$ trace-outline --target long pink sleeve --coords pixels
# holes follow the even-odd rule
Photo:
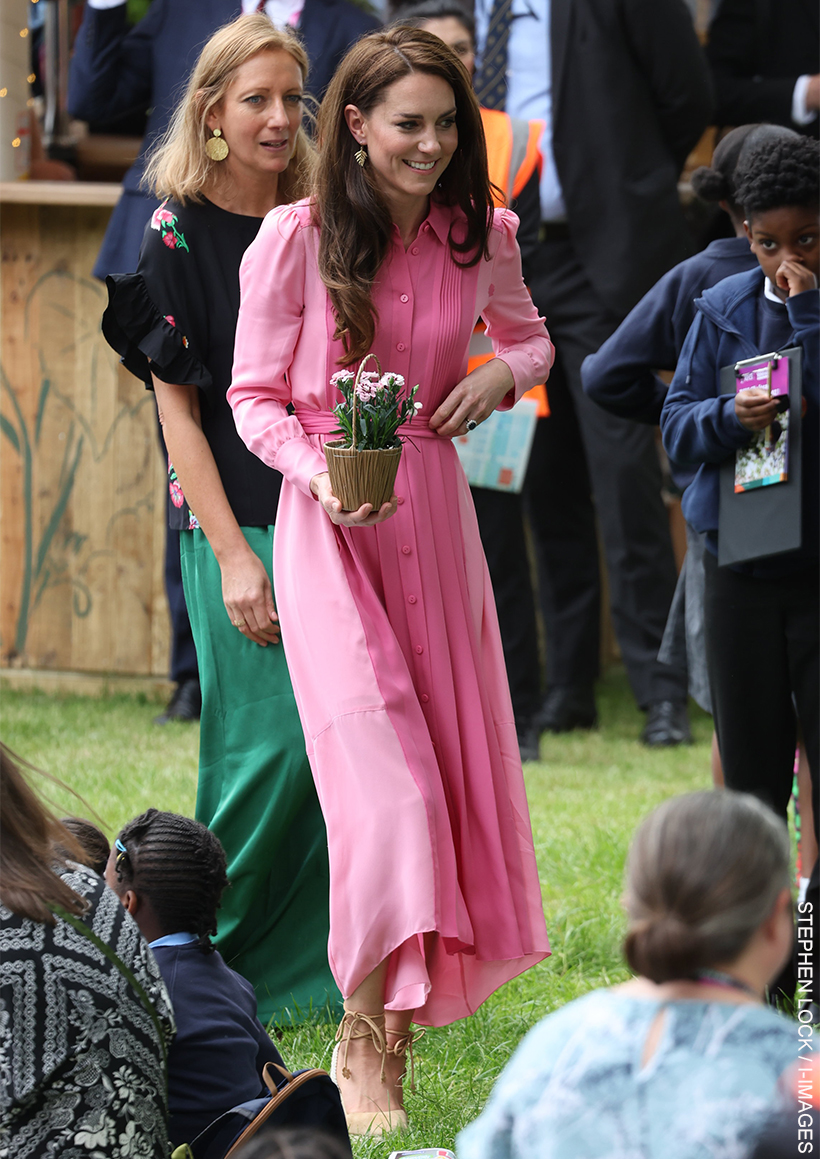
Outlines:
[[[486,302],[482,305],[479,300],[480,313],[485,322],[487,335],[492,341],[495,354],[510,367],[516,387],[503,401],[498,409],[508,409],[532,387],[546,380],[554,360],[554,349],[544,324],[523,281],[520,253],[516,239],[519,218],[510,210],[495,210],[494,227],[501,234],[487,273],[482,272],[479,294],[486,285]]]
[[[274,209],[266,218],[254,242],[246,252],[240,271],[241,302],[236,332],[232,384],[227,394],[240,436],[252,452],[309,495],[312,476],[327,470],[324,455],[309,442],[298,420],[286,412],[291,396],[288,375],[303,325],[308,258],[304,206],[301,213],[291,205]]]

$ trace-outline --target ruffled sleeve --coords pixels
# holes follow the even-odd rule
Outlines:
[[[145,279],[141,273],[109,275],[106,279],[109,301],[102,320],[102,332],[109,344],[120,356],[126,368],[145,383],[148,388],[152,388],[152,372],[164,382],[195,385],[206,391],[213,385],[209,371],[191,352],[187,336],[176,326],[174,316],[163,316],[149,294]]]
[[[309,205],[302,203],[277,208],[268,214],[256,238],[246,252],[240,270],[241,303],[236,333],[232,383],[227,395],[239,434],[250,450],[308,495],[312,477],[327,470],[325,456],[310,443],[298,420],[286,411],[292,395],[287,378],[300,335],[306,298],[306,278],[319,276],[313,264],[309,273],[307,249],[311,227]]]
[[[494,215],[491,262],[484,263],[479,289],[479,311],[485,322],[487,335],[492,341],[495,354],[508,365],[513,375],[515,386],[497,409],[508,409],[532,387],[546,380],[554,360],[554,350],[543,319],[539,314],[523,281],[520,253],[516,239],[518,218],[511,210],[497,209]]]

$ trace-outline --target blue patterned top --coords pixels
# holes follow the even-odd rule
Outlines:
[[[778,1081],[797,1056],[796,1024],[764,1006],[683,1000],[666,1003],[667,1015],[656,1051],[644,1067],[640,1064],[647,1035],[662,1003],[616,991],[597,990],[543,1019],[525,1038],[500,1077],[481,1116],[457,1137],[458,1159],[698,1159],[742,1159],[767,1118],[780,1105]]]

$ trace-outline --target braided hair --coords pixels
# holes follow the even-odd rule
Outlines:
[[[811,138],[801,136],[767,142],[755,147],[744,157],[735,174],[736,198],[743,207],[747,217],[788,206],[815,208],[820,202],[820,142]]]
[[[742,168],[751,152],[759,147],[769,148],[774,140],[799,139],[799,134],[786,127],[764,123],[756,123],[740,126],[731,130],[716,146],[710,166],[701,166],[692,173],[691,184],[696,195],[703,201],[715,203],[725,200],[728,204],[730,216],[741,223],[744,215],[736,194],[736,176],[738,169]]]
[[[222,893],[228,884],[225,853],[217,837],[200,822],[180,815],[151,808],[125,825],[115,843],[117,880],[124,889],[132,888],[149,901],[162,928],[166,933],[187,932],[198,934],[200,950],[204,953],[214,952],[209,936],[217,932],[217,911]]]

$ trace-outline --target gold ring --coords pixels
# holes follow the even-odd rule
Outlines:
[[[242,620],[237,620],[233,621],[235,627],[240,629],[246,625],[246,621]]]

